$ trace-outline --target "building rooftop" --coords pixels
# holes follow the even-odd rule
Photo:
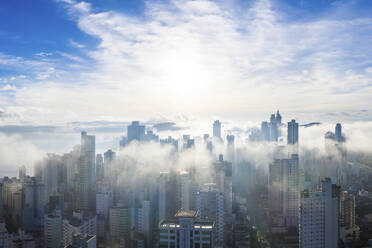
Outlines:
[[[175,217],[186,217],[195,218],[197,214],[197,211],[189,210],[179,210],[175,215]]]

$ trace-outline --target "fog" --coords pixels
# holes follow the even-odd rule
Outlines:
[[[191,133],[196,134],[194,148],[182,150],[182,139],[179,140],[179,152],[174,152],[173,147],[169,145],[152,142],[142,143],[134,142],[122,149],[116,149],[117,157],[116,164],[135,165],[137,173],[157,173],[161,171],[178,170],[184,170],[190,167],[200,168],[207,166],[217,159],[219,154],[223,154],[225,159],[237,163],[244,161],[249,162],[257,166],[266,166],[276,157],[284,157],[288,155],[288,151],[284,147],[286,143],[286,126],[281,127],[282,135],[281,141],[277,144],[265,142],[249,142],[249,132],[260,125],[250,123],[239,128],[233,122],[223,123],[224,134],[235,134],[234,149],[219,141],[213,140],[214,145],[212,153],[206,149],[206,144],[201,136],[204,132],[196,127],[184,130],[177,130],[173,133],[169,131],[159,133],[160,137],[172,134],[174,138],[181,137],[181,133]],[[43,159],[52,149],[45,150],[34,144],[33,140],[26,139],[20,134],[10,134],[0,133],[0,172],[3,176],[8,175],[12,176],[17,175],[18,167],[26,165],[28,173],[32,175],[33,166],[36,161]],[[372,122],[353,122],[343,124],[343,134],[346,139],[342,147],[347,151],[349,158],[357,157],[369,159],[371,155],[372,139]],[[299,148],[300,158],[304,159],[308,156],[322,158],[332,151],[326,149],[324,134],[328,131],[334,132],[335,123],[325,123],[308,127],[300,127],[299,134]],[[102,153],[107,149],[114,149],[113,142],[118,140],[120,133],[98,133],[96,137],[97,143],[96,153]],[[66,135],[61,134],[56,142],[67,142],[65,150],[60,148],[55,151],[60,154],[70,152],[73,146],[71,141],[72,133],[66,133]],[[42,139],[43,133],[33,134],[33,139],[37,139],[38,135]],[[78,140],[80,134],[75,131],[74,141]],[[55,141],[49,140],[50,145]]]

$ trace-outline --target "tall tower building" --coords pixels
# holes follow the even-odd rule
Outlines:
[[[126,207],[122,205],[118,205],[114,207],[111,207],[109,213],[109,217],[110,233],[112,241],[117,243],[121,241],[119,240],[122,238],[127,241],[124,243],[128,243],[130,236],[129,238],[131,226],[130,219],[131,215],[130,214],[130,208]]]
[[[96,184],[95,175],[95,136],[89,135],[85,132],[81,132],[81,140],[80,161],[78,174],[79,180],[79,199],[78,205],[80,210],[90,210],[95,211],[95,182]]]
[[[276,119],[275,117],[277,125],[281,125],[282,123],[282,117],[279,112],[279,110],[277,110],[276,117]]]
[[[58,214],[49,214],[45,216],[44,225],[44,247],[49,248],[61,247],[62,243],[62,219],[60,215]]]
[[[353,195],[349,195],[347,191],[343,191],[341,195],[340,208],[341,225],[346,227],[348,229],[354,228],[355,226],[355,198]]]
[[[275,114],[272,114],[270,120],[270,141],[278,141],[278,135],[279,137],[278,129],[278,125],[276,121],[276,117]]]
[[[132,124],[127,127],[128,143],[134,140],[141,141],[143,141],[145,136],[145,126],[139,124],[139,121],[132,121]]]
[[[217,138],[221,139],[221,122],[219,120],[215,120],[213,126],[213,137],[217,137]]]
[[[224,209],[225,203],[224,196],[220,189],[217,188],[215,184],[206,184],[202,190],[197,193],[196,202],[196,208],[198,212],[197,219],[200,220],[207,220],[215,222],[215,244],[218,245],[223,246],[225,241],[224,237],[225,231],[225,207]]]
[[[105,177],[107,178],[111,178],[115,176],[115,173],[113,169],[112,164],[115,159],[116,155],[117,154],[110,149],[104,153],[104,169]]]
[[[270,164],[269,169],[269,183],[268,187],[269,195],[269,209],[270,215],[272,219],[282,219],[281,223],[282,222],[285,227],[297,227],[298,223],[298,206],[299,202],[298,198],[299,188],[299,159],[297,154],[292,154],[291,159],[275,159],[274,163]]]
[[[171,218],[176,212],[179,207],[180,202],[179,199],[179,189],[178,184],[179,186],[177,174],[172,171],[170,172],[161,172],[158,181],[158,215],[159,221],[166,218]]]
[[[265,121],[261,123],[261,131],[262,137],[264,141],[270,141],[270,130],[269,123]]]
[[[105,186],[100,187],[96,194],[96,214],[104,216],[105,220],[108,216],[110,207],[112,206],[113,202],[113,194],[112,192],[107,185],[103,185]]]
[[[104,177],[104,172],[103,159],[102,154],[97,154],[96,157],[96,177],[97,181],[100,180],[102,180]]]
[[[219,160],[214,163],[213,166],[214,166],[213,171],[213,181],[219,189],[220,189],[224,196],[224,202],[225,202],[224,206],[226,215],[226,220],[231,219],[232,213],[232,163],[227,161],[223,159],[223,155],[221,153],[219,156]]]
[[[30,228],[37,226],[43,226],[44,222],[44,213],[45,209],[44,208],[45,202],[44,198],[45,196],[44,189],[44,185],[38,182],[36,177],[29,178],[24,184],[24,212],[28,212],[30,218],[28,219],[29,223],[28,223]]]
[[[298,124],[295,120],[291,120],[291,122],[288,122],[287,142],[287,143],[293,145],[298,144],[299,137],[299,133]]]
[[[337,142],[342,142],[343,140],[342,131],[342,127],[340,123],[337,123],[335,127],[335,137]]]
[[[339,227],[338,223],[339,217],[338,215],[339,211],[339,196],[340,190],[338,186],[332,184],[330,179],[326,178],[321,184],[319,190],[315,191],[310,191],[306,190],[301,192],[300,205],[299,211],[300,215],[299,224],[299,232],[300,236],[299,243],[301,248],[308,248],[312,247],[323,248],[337,248],[339,236],[338,233]]]
[[[27,166],[23,165],[19,168],[19,178],[21,181],[25,179],[26,177],[26,167]]]

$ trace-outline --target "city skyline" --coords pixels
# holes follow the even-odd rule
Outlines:
[[[372,248],[372,0],[35,0],[2,0],[0,4],[0,247],[9,248],[272,248],[280,247],[307,248]]]

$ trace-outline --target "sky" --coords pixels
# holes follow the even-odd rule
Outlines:
[[[123,132],[129,121],[136,119],[148,124],[171,123],[176,130],[184,130],[199,124],[199,120],[209,121],[220,118],[226,125],[242,127],[268,119],[269,114],[279,109],[286,120],[294,118],[302,124],[315,121],[330,123],[372,122],[372,2],[368,0],[279,0],[228,0],[222,1],[194,0],[143,1],[139,0],[31,0],[1,1],[0,8],[0,132],[14,140],[25,138],[43,148],[51,148],[51,140],[63,148],[65,139],[70,139],[70,144],[80,141],[77,133],[83,129],[94,132],[110,134],[101,144],[112,144],[113,133]]]

